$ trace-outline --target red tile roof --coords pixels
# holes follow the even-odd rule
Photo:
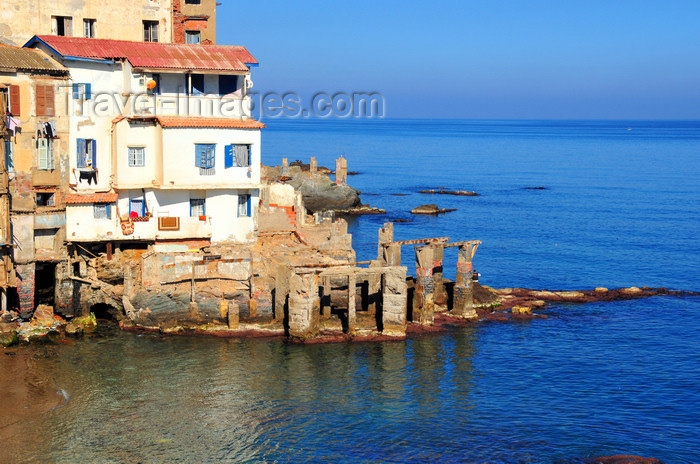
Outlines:
[[[157,118],[162,127],[171,128],[230,128],[253,129],[266,128],[265,124],[252,119],[213,118],[189,117],[174,117],[158,116]]]
[[[91,39],[76,37],[41,35],[35,38],[44,43],[61,55],[85,58],[102,59],[127,59],[134,68],[142,68],[196,70],[241,71],[249,71],[248,65],[259,63],[244,46],[205,45],[177,44],[100,39]],[[27,46],[35,43],[35,39],[28,41]]]
[[[65,199],[65,204],[81,204],[104,203],[111,203],[116,201],[118,197],[118,193],[98,193],[94,194],[66,194]]]

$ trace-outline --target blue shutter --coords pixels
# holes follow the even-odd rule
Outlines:
[[[92,84],[88,83],[86,84],[85,85],[85,99],[87,100],[91,99],[91,85]]]
[[[72,83],[72,95],[74,100],[78,100],[79,98],[79,84],[74,83],[73,85]]]
[[[111,219],[111,205],[107,204],[106,207],[106,217],[107,219]]]
[[[77,168],[85,168],[86,139],[77,139]]]
[[[252,217],[252,207],[251,209],[252,203],[252,197],[251,195],[247,195],[247,217]]]
[[[232,144],[230,145],[226,145],[225,148],[225,168],[228,168],[233,167],[234,163],[234,159],[233,146]]]
[[[204,155],[203,157],[204,150],[204,146],[200,144],[196,144],[195,147],[195,163],[196,167],[203,168],[204,166]]]
[[[97,155],[96,144],[96,140],[92,139],[94,140],[91,140],[92,152],[92,167],[93,169],[97,169]]]

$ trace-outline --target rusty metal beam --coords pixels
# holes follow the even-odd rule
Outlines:
[[[445,242],[449,241],[449,237],[438,237],[436,238],[420,239],[412,240],[398,241],[390,242],[383,245],[386,246],[391,244],[400,245],[409,245],[426,244],[438,242]]]
[[[474,240],[470,241],[463,241],[448,243],[444,244],[444,248],[456,247],[472,245],[480,245],[482,241],[478,240]]]

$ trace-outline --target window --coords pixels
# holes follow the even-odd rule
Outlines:
[[[129,167],[143,167],[145,164],[145,155],[144,157],[145,147],[129,147],[128,150]]]
[[[14,172],[14,163],[13,144],[11,140],[4,140],[5,152],[5,163],[6,169],[8,173]]]
[[[94,219],[111,219],[111,206],[107,204],[94,204]]]
[[[186,31],[185,34],[186,44],[200,44],[201,42],[201,36],[200,31]]]
[[[131,199],[129,204],[130,208],[130,217],[145,217],[145,205],[143,199]]]
[[[37,192],[36,197],[36,203],[37,207],[55,206],[55,193],[51,192]]]
[[[215,159],[215,144],[195,144],[195,165],[200,168],[200,175],[214,175]]]
[[[201,74],[191,74],[190,79],[191,84],[190,89],[189,95],[200,96],[205,94],[204,87],[204,76]]]
[[[238,76],[232,75],[219,75],[219,94],[222,96],[232,94],[238,90]]]
[[[54,95],[54,87],[51,85],[36,85],[35,89],[36,97],[36,116],[55,116]]]
[[[205,207],[205,199],[197,198],[198,199],[190,198],[190,216],[195,217],[206,216]]]
[[[152,74],[151,78],[155,83],[155,87],[151,88],[147,88],[147,93],[150,95],[160,95],[160,74]]]
[[[37,138],[38,156],[38,160],[37,165],[40,170],[51,170],[55,169],[54,162],[53,144],[53,140],[48,138]]]
[[[250,145],[242,144],[230,144],[225,147],[225,168],[236,167],[248,167],[250,164]]]
[[[64,16],[52,16],[52,34],[60,36],[72,36],[72,17]]]
[[[91,99],[91,83],[73,83],[72,86],[72,96],[74,100],[87,100]]]
[[[238,196],[238,217],[251,217],[251,196],[247,194],[242,194]]]
[[[83,20],[84,30],[84,37],[87,38],[95,38],[95,28],[96,20],[94,19],[85,19]]]
[[[144,42],[158,42],[158,21],[149,21],[143,20],[144,38]]]
[[[92,139],[77,139],[77,167],[80,168],[95,169],[97,164],[96,155],[96,141]]]
[[[201,4],[201,0],[185,0],[185,4]]]

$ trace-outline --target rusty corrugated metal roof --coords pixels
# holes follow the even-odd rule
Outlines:
[[[97,193],[93,194],[66,194],[65,199],[65,204],[81,204],[104,203],[112,203],[117,201],[118,195],[117,193]]]
[[[15,69],[21,71],[40,71],[55,74],[65,75],[69,72],[66,68],[53,61],[44,53],[40,50],[30,49],[0,44],[0,70],[4,70]]]
[[[53,36],[41,35],[34,37],[65,57],[69,56],[76,57],[98,59],[126,59],[136,68],[174,69],[189,70],[249,71],[248,65],[254,65],[258,63],[248,50],[240,46],[175,44],[101,39],[91,39],[75,37]],[[34,43],[32,38],[27,45]]]
[[[172,117],[158,116],[157,118],[162,127],[169,128],[230,128],[253,129],[266,128],[265,124],[252,119],[213,118],[191,117]]]

